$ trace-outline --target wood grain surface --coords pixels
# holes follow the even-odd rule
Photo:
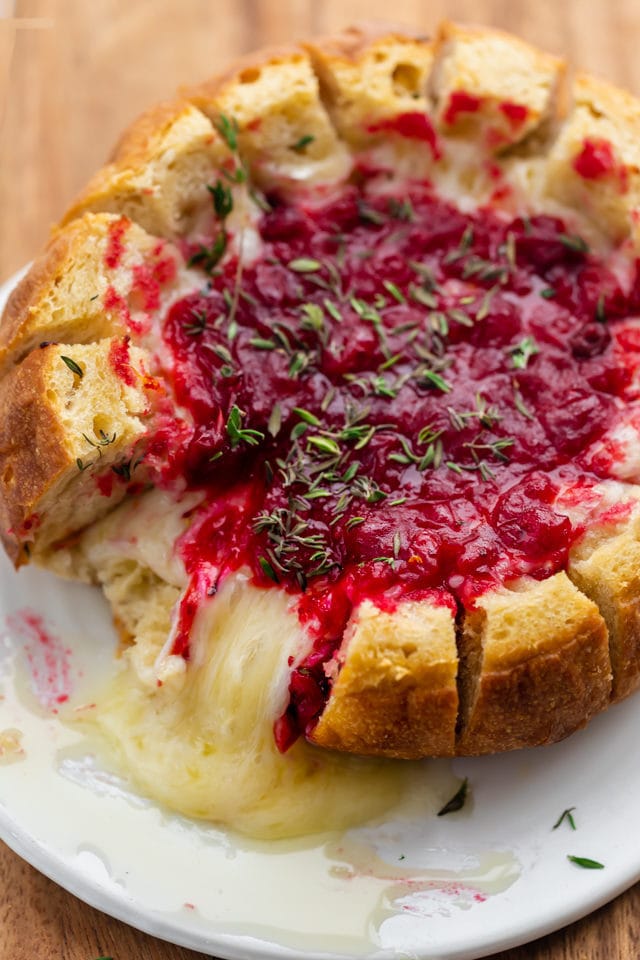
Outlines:
[[[5,279],[35,254],[69,200],[107,156],[121,129],[145,106],[172,93],[178,85],[202,79],[235,56],[259,46],[335,29],[355,19],[388,18],[430,29],[441,17],[486,23],[510,30],[640,94],[640,1],[631,0],[448,0],[224,0],[0,0],[0,279]],[[196,960],[201,955],[157,941],[89,908],[20,861],[9,849],[0,846],[0,960],[93,960],[102,956],[120,960]],[[640,955],[640,885],[584,920],[532,944],[500,954],[500,960],[636,960]]]

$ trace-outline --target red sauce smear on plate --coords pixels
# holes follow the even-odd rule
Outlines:
[[[10,614],[6,620],[7,631],[20,643],[28,668],[33,692],[40,705],[54,713],[58,713],[58,707],[67,701],[73,691],[73,681],[71,673],[71,650],[65,646],[61,639],[50,631],[42,617],[34,611],[23,609]]]

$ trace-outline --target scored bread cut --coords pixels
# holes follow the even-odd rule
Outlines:
[[[273,200],[320,206],[374,167],[383,185],[410,178],[426,180],[468,210],[490,204],[500,213],[573,217],[599,250],[633,258],[638,223],[638,103],[633,97],[583,74],[570,82],[563,62],[499,31],[444,23],[432,38],[394,27],[360,25],[340,35],[246,57],[218,76],[145,113],[122,139],[112,159],[75,199],[44,252],[9,298],[0,329],[0,518],[4,545],[16,564],[33,558],[59,572],[102,583],[121,634],[150,698],[178,662],[168,643],[190,584],[179,564],[153,565],[159,537],[166,555],[189,527],[194,507],[175,480],[165,490],[157,459],[146,456],[170,413],[189,431],[189,415],[175,399],[178,370],[162,333],[174,303],[207,287],[197,259],[223,233],[227,246],[213,267],[224,272],[227,253],[249,263],[260,254],[259,220]],[[329,697],[307,735],[318,748],[397,758],[487,753],[554,742],[580,728],[607,705],[633,691],[640,681],[637,518],[589,548],[578,543],[564,571],[517,578],[481,594],[466,608],[449,593],[386,603],[373,597],[355,602],[342,638],[325,668]],[[154,545],[145,551],[130,538],[135,515],[143,516],[138,538]],[[231,209],[212,222],[212,203]],[[180,674],[199,668],[183,659]],[[300,647],[310,640],[300,624]]]

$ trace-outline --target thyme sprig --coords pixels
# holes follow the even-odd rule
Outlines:
[[[245,443],[251,446],[256,446],[262,442],[265,438],[265,434],[258,430],[242,427],[242,421],[245,414],[235,403],[231,408],[226,423],[226,431],[230,441],[233,450],[241,443]]]

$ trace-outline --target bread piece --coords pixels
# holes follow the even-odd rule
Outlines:
[[[149,317],[178,286],[182,258],[174,247],[148,234],[127,219],[110,214],[86,214],[54,234],[46,249],[12,293],[5,308],[0,326],[0,376],[42,342],[88,343],[113,335],[135,335],[139,340],[149,327]]]
[[[289,188],[297,183],[304,185],[334,184],[344,181],[351,171],[352,159],[349,152],[337,135],[320,99],[317,79],[312,69],[308,54],[297,48],[267,51],[238,60],[228,72],[200,86],[185,91],[185,96],[211,118],[215,126],[221,128],[222,118],[232,119],[238,128],[237,141],[241,155],[247,164],[254,180],[264,189]]]
[[[125,496],[132,469],[124,467],[141,458],[158,391],[156,381],[148,375],[144,352],[113,337],[88,345],[49,345],[33,352],[0,383],[0,474],[4,494],[0,504],[0,535],[9,554],[18,564],[24,557],[31,544],[36,557],[59,540],[97,520]],[[126,377],[115,372],[115,362],[121,372],[126,365]]]
[[[317,745],[354,753],[401,758],[454,755],[458,702],[456,682],[458,663],[455,636],[454,612],[450,606],[426,601],[405,601],[390,613],[380,609],[370,601],[364,601],[354,614],[348,626],[337,658],[341,668],[327,705],[311,737]]]
[[[457,744],[458,754],[481,754],[555,742],[575,731],[610,702],[611,676],[606,625],[595,604],[584,596],[562,572],[542,581],[525,580],[477,598],[475,610],[467,614],[461,639],[461,726]]]
[[[410,137],[410,125],[394,124],[398,117],[409,116],[415,119],[415,134],[418,139],[424,138],[430,127],[428,117],[427,82],[433,63],[433,44],[428,38],[378,25],[362,24],[351,28],[338,35],[305,43],[320,83],[321,96],[341,137],[354,148],[366,148],[376,143],[396,137]],[[434,154],[438,151],[434,138],[431,143]]]
[[[596,603],[606,623],[609,634],[611,663],[613,675],[612,699],[616,701],[626,697],[640,686],[640,515],[636,512],[621,531],[602,538],[600,544],[585,553],[580,543],[573,549],[567,574],[580,590]]]
[[[236,159],[227,142],[212,125],[208,118],[187,101],[177,100],[153,107],[136,120],[122,138],[115,152],[113,162],[100,169],[64,215],[62,223],[66,224],[87,211],[105,211],[123,214],[153,235],[174,239],[188,237],[191,242],[210,240],[213,209],[211,187],[221,180],[234,196],[234,212],[229,219],[229,226],[246,216],[254,218],[260,213],[248,195],[246,183],[235,180]]]
[[[541,124],[562,113],[565,66],[562,60],[547,54],[510,35],[494,30],[444,22],[438,29],[435,44],[435,64],[430,80],[430,90],[434,100],[436,124],[449,136],[470,137],[490,152],[498,152],[519,143],[539,128]]]
[[[546,166],[544,188],[546,194],[580,211],[594,222],[613,242],[620,242],[632,234],[637,242],[640,201],[640,102],[628,93],[591,76],[582,74],[576,78],[573,88],[573,109],[550,152]]]

